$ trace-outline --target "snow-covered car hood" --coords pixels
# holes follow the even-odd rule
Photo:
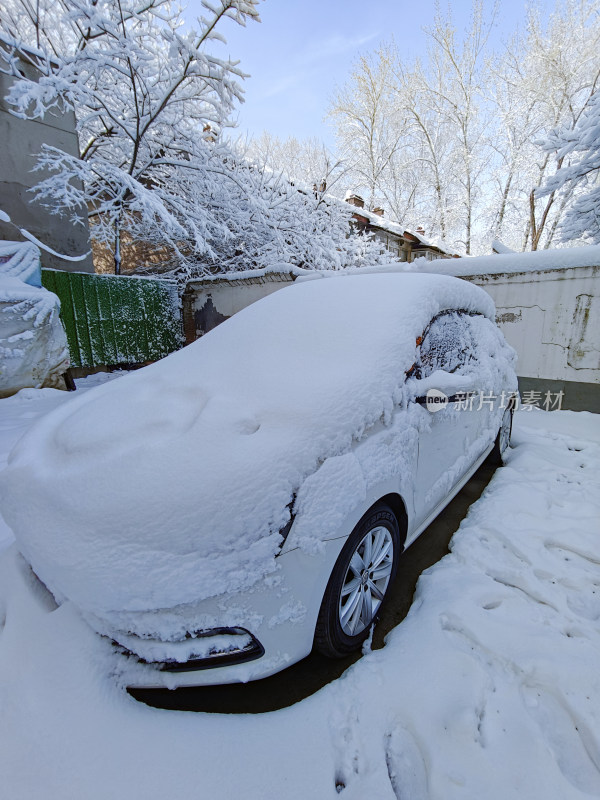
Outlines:
[[[146,368],[67,402],[39,422],[17,445],[0,480],[1,510],[34,570],[58,597],[67,597],[91,614],[173,608],[225,592],[243,590],[272,570],[293,494],[326,458],[348,452],[354,438],[382,417],[389,418],[400,399],[405,373],[415,360],[415,341],[431,318],[444,308],[460,308],[494,317],[494,306],[488,295],[476,286],[449,276],[378,274],[306,282],[282,290],[250,306],[195,343]]]

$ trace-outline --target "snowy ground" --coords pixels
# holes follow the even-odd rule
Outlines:
[[[10,531],[0,528],[0,697],[0,797],[87,800],[113,798],[289,798],[402,800],[564,800],[600,796],[600,416],[567,412],[519,412],[507,467],[499,470],[452,540],[452,553],[421,576],[409,617],[389,635],[385,649],[367,654],[334,683],[289,709],[256,716],[224,716],[151,709],[131,699],[113,678],[115,658],[109,645],[89,630],[69,603],[57,609],[51,598],[33,590],[28,570],[10,543]],[[36,416],[68,398],[65,392],[27,390],[0,403],[0,458]]]

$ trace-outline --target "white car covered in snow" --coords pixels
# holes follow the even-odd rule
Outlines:
[[[306,656],[313,647],[334,658],[361,646],[393,582],[401,553],[424,530],[492,451],[498,460],[509,442],[515,378],[513,353],[494,323],[494,305],[486,293],[472,284],[447,276],[387,273],[343,276],[301,281],[250,306],[190,346],[153,365],[73,399],[42,419],[18,444],[0,480],[2,511],[31,567],[60,603],[72,602],[95,630],[115,641],[127,655],[128,683],[139,686],[218,684],[263,678]]]

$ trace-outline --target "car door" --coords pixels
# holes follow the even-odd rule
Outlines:
[[[477,362],[468,315],[457,311],[443,312],[433,319],[423,334],[415,374],[423,390],[416,399],[420,417],[417,468],[414,494],[415,522],[418,527],[441,505],[477,457],[475,453],[480,429],[479,388],[477,384]]]

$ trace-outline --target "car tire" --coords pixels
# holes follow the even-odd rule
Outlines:
[[[501,466],[504,462],[504,456],[509,446],[512,432],[513,408],[507,408],[504,412],[501,425],[492,450],[489,457],[489,463],[495,466]]]
[[[317,651],[330,658],[342,658],[357,650],[368,636],[370,628],[380,612],[395,578],[402,546],[398,520],[390,507],[384,503],[378,503],[365,514],[352,531],[339,556],[330,577],[322,602],[315,631],[314,646]]]

